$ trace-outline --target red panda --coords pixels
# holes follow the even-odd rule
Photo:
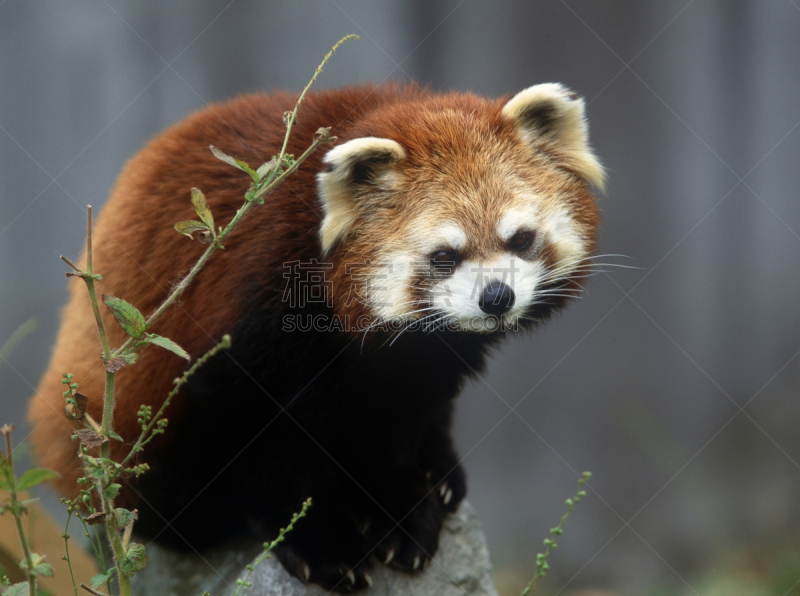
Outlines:
[[[315,154],[246,219],[153,331],[174,340],[196,359],[229,332],[233,346],[203,366],[168,409],[169,428],[143,455],[152,470],[127,482],[120,499],[141,510],[135,532],[176,548],[203,549],[246,534],[272,539],[308,496],[315,505],[276,551],[291,574],[337,591],[351,592],[370,585],[369,569],[379,562],[412,574],[424,568],[436,550],[443,517],[456,509],[466,492],[465,477],[449,436],[452,402],[465,380],[482,372],[486,351],[509,331],[532,327],[566,302],[588,273],[600,219],[591,187],[603,187],[604,171],[589,146],[583,100],[559,84],[541,84],[499,101],[464,93],[438,94],[412,86],[364,86],[310,93],[303,104],[287,151],[299,156],[320,126],[332,126],[338,144]],[[287,93],[249,95],[202,110],[158,136],[126,165],[94,228],[94,270],[103,276],[99,291],[126,299],[144,313],[154,310],[204,249],[174,231],[174,222],[193,218],[190,187],[204,191],[217,222],[225,224],[242,204],[248,178],[210,154],[209,143],[256,166],[278,153],[285,133],[283,115],[296,101]],[[88,413],[99,420],[105,375],[93,316],[84,285],[73,281],[52,358],[30,406],[32,442],[42,464],[61,473],[56,488],[74,498],[82,471],[71,436],[75,426],[63,414],[62,373],[71,372],[89,401]],[[183,359],[150,347],[135,364],[117,372],[115,430],[126,442],[112,441],[112,456],[122,459],[140,430],[136,415],[142,403],[157,409],[187,365]],[[113,346],[126,338],[107,311],[104,316]]]

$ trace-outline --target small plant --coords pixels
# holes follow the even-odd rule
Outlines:
[[[39,499],[31,499],[20,502],[18,497],[21,492],[58,476],[54,471],[36,468],[29,469],[17,480],[13,464],[13,454],[11,444],[11,437],[14,427],[7,424],[0,428],[0,434],[4,438],[6,451],[5,456],[0,452],[0,490],[6,491],[9,497],[9,501],[0,503],[0,515],[9,512],[15,519],[17,530],[24,554],[24,558],[19,565],[27,576],[27,581],[12,585],[6,580],[2,596],[21,596],[26,593],[32,596],[37,596],[37,576],[53,576],[53,569],[44,556],[31,551],[23,525],[22,518],[27,512],[26,506]]]
[[[297,158],[285,152],[298,110],[308,90],[339,45],[356,36],[350,35],[337,42],[326,56],[301,94],[293,111],[283,114],[286,131],[280,154],[255,169],[243,161],[228,155],[212,145],[211,150],[215,157],[248,174],[253,179],[245,195],[245,202],[225,228],[216,228],[213,216],[202,191],[196,188],[191,190],[191,199],[199,220],[176,222],[175,229],[180,233],[209,245],[190,271],[172,290],[164,302],[147,318],[131,304],[121,298],[103,295],[102,301],[129,337],[120,347],[112,350],[100,312],[95,283],[103,278],[92,270],[92,210],[88,208],[86,266],[84,271],[66,258],[61,257],[73,270],[66,275],[82,278],[86,283],[102,346],[102,357],[105,368],[105,389],[101,422],[93,421],[86,411],[87,398],[81,395],[70,374],[64,374],[66,413],[79,427],[74,437],[79,441],[79,453],[86,475],[78,481],[87,486],[76,499],[64,502],[70,514],[82,507],[89,511],[89,516],[80,520],[88,524],[103,522],[112,548],[115,566],[107,569],[100,557],[104,571],[91,579],[90,586],[80,586],[92,592],[116,578],[123,596],[130,595],[130,577],[145,568],[147,560],[144,545],[129,541],[138,512],[114,507],[114,500],[122,487],[117,481],[122,474],[140,474],[147,471],[146,463],[128,468],[127,464],[152,438],[166,431],[167,421],[162,415],[172,399],[195,371],[220,350],[231,346],[228,336],[201,358],[179,379],[161,407],[155,414],[145,405],[138,411],[142,431],[128,454],[120,463],[110,458],[110,440],[124,441],[112,429],[114,405],[114,380],[117,371],[136,362],[140,350],[147,345],[156,345],[189,360],[189,354],[171,339],[147,332],[184,291],[217,249],[224,249],[223,243],[253,208],[264,202],[264,196],[285,180],[303,161],[321,145],[336,141],[327,127],[318,130],[310,147]],[[99,456],[92,456],[89,451],[99,447]],[[65,531],[65,543],[70,535]]]
[[[544,553],[537,554],[537,568],[534,577],[522,592],[520,596],[528,596],[535,585],[538,579],[545,576],[549,566],[547,559],[551,551],[558,546],[556,542],[558,536],[562,535],[565,522],[574,507],[582,498],[586,496],[586,491],[582,488],[591,477],[591,473],[587,471],[582,473],[581,477],[578,481],[579,489],[573,497],[566,500],[567,510],[562,516],[558,526],[550,530],[551,537],[544,539],[543,543],[545,547]]]
[[[303,504],[300,512],[294,514],[288,526],[279,530],[279,534],[273,541],[264,543],[262,553],[257,557],[253,563],[246,566],[246,572],[243,578],[237,579],[237,589],[233,596],[238,596],[243,588],[250,588],[253,584],[248,581],[250,576],[258,564],[262,561],[271,557],[270,553],[278,544],[284,540],[284,536],[294,528],[294,525],[300,518],[305,517],[307,510],[312,506],[312,499],[308,498]]]
[[[120,478],[123,474],[140,475],[148,470],[147,463],[129,467],[131,460],[156,436],[165,432],[168,421],[163,415],[170,402],[194,372],[219,351],[231,346],[229,335],[201,357],[178,379],[160,409],[153,414],[151,407],[141,406],[138,418],[142,431],[126,456],[119,463],[110,457],[110,441],[124,441],[113,429],[115,375],[121,368],[135,364],[140,350],[149,345],[159,346],[189,361],[190,355],[176,343],[168,338],[148,332],[148,328],[175,302],[217,249],[224,249],[223,243],[247,214],[256,206],[264,203],[264,197],[290,175],[320,146],[336,140],[328,128],[319,128],[311,144],[298,158],[286,153],[289,138],[300,106],[308,91],[336,49],[348,39],[359,39],[354,35],[348,35],[337,42],[325,57],[300,95],[293,111],[283,114],[286,131],[280,154],[256,168],[211,146],[214,156],[248,174],[253,179],[244,196],[245,202],[225,228],[216,228],[213,216],[201,189],[192,189],[191,199],[200,220],[176,222],[175,229],[180,233],[209,245],[190,271],[172,290],[166,300],[147,317],[125,300],[104,294],[100,299],[129,338],[119,347],[112,350],[101,314],[95,282],[103,280],[93,269],[92,248],[92,208],[88,207],[87,219],[86,266],[83,270],[64,256],[60,257],[73,269],[66,276],[82,278],[86,284],[102,347],[102,359],[105,369],[105,385],[101,420],[95,421],[86,410],[89,399],[80,393],[78,385],[70,373],[63,374],[65,413],[77,426],[73,437],[78,443],[78,452],[85,474],[78,481],[84,488],[74,500],[61,499],[69,513],[63,537],[66,553],[63,558],[69,567],[76,596],[80,588],[97,595],[104,584],[111,593],[111,582],[116,578],[121,596],[131,594],[130,577],[146,566],[147,558],[144,545],[130,541],[137,512],[113,506],[121,487]],[[0,488],[9,493],[11,501],[0,504],[0,513],[10,512],[15,517],[25,557],[21,564],[29,581],[13,585],[2,578],[2,596],[36,595],[36,576],[52,575],[53,569],[42,557],[30,551],[21,519],[28,501],[18,501],[20,491],[58,476],[55,472],[41,469],[28,470],[18,481],[14,474],[10,437],[13,427],[6,425],[0,431],[6,440],[7,455],[0,454]],[[69,524],[74,513],[82,524],[103,571],[91,578],[89,584],[76,584],[69,555]],[[264,545],[265,550],[239,582],[239,589],[248,586],[247,579],[255,565],[262,561],[304,515],[312,503],[309,499],[274,541]],[[103,525],[113,553],[113,565],[106,566],[97,525]],[[94,537],[90,531],[94,524]]]

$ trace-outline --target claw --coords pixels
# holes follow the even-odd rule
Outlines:
[[[452,489],[448,488],[445,495],[444,494],[443,502],[446,506],[451,501],[452,495]]]
[[[421,559],[419,555],[416,555],[413,562],[413,569],[416,570],[420,567],[421,561]]]
[[[447,485],[446,483],[442,483],[439,491],[441,497],[444,497],[445,494],[448,489]]]
[[[373,581],[371,577],[368,573],[364,572],[363,571],[363,575],[364,579],[370,588],[373,584]]]
[[[310,568],[307,563],[303,563],[302,572],[303,577],[305,582],[308,582],[310,578]]]
[[[395,553],[395,552],[394,548],[390,548],[387,554],[385,559],[384,564],[387,565],[393,560]]]
[[[356,581],[355,573],[351,570],[349,570],[346,574],[352,585],[355,585]]]
[[[371,522],[370,520],[366,520],[361,524],[360,529],[362,535],[366,535],[369,530],[371,527]]]

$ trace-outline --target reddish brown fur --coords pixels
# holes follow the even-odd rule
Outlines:
[[[225,225],[242,203],[249,178],[213,157],[207,147],[211,143],[253,165],[261,164],[279,151],[284,131],[281,115],[294,106],[294,95],[280,94],[247,96],[200,111],[152,141],[127,164],[94,228],[94,270],[103,276],[98,291],[126,299],[146,314],[162,302],[180,275],[188,270],[205,248],[174,232],[173,222],[196,217],[188,197],[193,185],[205,192],[218,224]],[[364,136],[392,138],[405,148],[409,157],[400,166],[401,172],[416,172],[407,191],[416,197],[431,193],[442,178],[434,173],[444,171],[453,180],[480,181],[482,169],[506,167],[503,163],[482,162],[487,149],[464,141],[465,130],[481,131],[485,145],[503,146],[503,150],[549,174],[524,180],[537,192],[572,196],[572,211],[586,229],[588,243],[593,247],[598,214],[585,183],[558,166],[557,150],[538,154],[522,142],[514,125],[500,115],[504,100],[486,101],[475,96],[458,94],[434,96],[421,89],[394,87],[356,88],[311,94],[304,103],[288,151],[300,155],[319,126],[331,126],[341,142]],[[322,213],[316,201],[316,179],[323,151],[319,151],[245,220],[179,301],[151,330],[174,340],[196,358],[236,325],[253,276],[271,281],[273,285],[262,289],[264,301],[279,301],[281,273],[285,260],[319,258],[317,235]],[[62,473],[56,484],[61,493],[74,498],[79,489],[76,480],[82,473],[71,436],[75,426],[64,417],[62,373],[71,372],[89,401],[89,415],[100,420],[104,375],[95,325],[84,284],[73,280],[53,356],[31,405],[32,441],[42,465]],[[186,368],[184,360],[153,347],[146,349],[137,364],[116,374],[115,429],[127,443],[112,442],[112,456],[122,458],[139,432],[137,412],[142,401],[159,408],[176,377]],[[345,295],[350,280],[343,263],[362,262],[381,244],[392,240],[407,221],[431,205],[405,202],[396,219],[375,224],[336,248],[335,295]],[[465,159],[438,164],[437,144],[463,151]],[[113,346],[121,344],[126,338],[107,311],[103,316]],[[470,216],[475,226],[487,225],[486,205],[476,205]],[[362,303],[354,300],[348,312],[353,315],[367,314]],[[169,418],[181,417],[180,395],[167,414]],[[452,162],[465,169],[446,172]],[[359,223],[370,217],[364,212]]]
[[[98,287],[100,292],[124,298],[147,314],[165,299],[172,285],[189,269],[205,248],[176,233],[172,226],[176,221],[197,218],[188,199],[192,185],[204,190],[218,224],[225,226],[242,203],[248,180],[243,174],[213,157],[207,146],[212,143],[254,165],[262,163],[278,152],[285,131],[281,115],[292,108],[297,98],[286,93],[248,96],[198,112],[153,140],[127,164],[94,226],[94,271],[104,276]],[[319,169],[320,151],[309,159],[304,168],[245,220],[226,244],[226,250],[218,252],[176,305],[151,330],[179,342],[194,358],[203,353],[238,321],[245,279],[254,272],[270,268],[280,271],[285,253],[306,254],[319,226],[318,207],[301,208],[295,205],[315,192],[314,172]],[[89,401],[88,413],[98,421],[101,417],[104,375],[97,332],[84,283],[73,280],[52,359],[31,403],[29,419],[33,427],[32,442],[42,465],[62,474],[55,484],[61,493],[74,498],[80,488],[76,481],[82,474],[71,434],[75,426],[64,417],[62,373],[70,372]],[[138,434],[137,411],[143,399],[156,408],[164,401],[173,379],[183,372],[185,362],[154,347],[145,350],[135,367],[121,370],[116,376],[115,430],[129,443],[112,442],[112,457],[123,457]],[[345,126],[351,117],[402,94],[419,94],[393,88],[370,94],[355,89],[312,95],[305,102],[287,151],[299,155],[311,141],[314,132],[322,125]],[[120,345],[126,337],[105,308],[104,321],[112,346]],[[180,416],[180,400],[170,410],[169,417]],[[276,242],[287,245],[283,251],[272,250]],[[306,229],[309,235],[298,236],[296,231]]]

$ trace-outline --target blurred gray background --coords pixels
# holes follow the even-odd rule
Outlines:
[[[609,171],[601,245],[602,261],[636,266],[594,276],[584,297],[539,332],[509,341],[494,356],[486,378],[469,386],[460,400],[455,433],[470,480],[469,497],[482,517],[500,584],[522,588],[549,529],[557,524],[582,469],[594,472],[588,496],[569,519],[544,593],[562,594],[588,585],[627,594],[698,593],[704,576],[731,556],[776,548],[800,551],[800,357],[800,3],[795,0],[732,2],[726,0],[598,2],[591,0],[436,0],[376,1],[364,0],[224,1],[4,0],[0,10],[0,344],[31,316],[38,318],[39,328],[0,363],[0,421],[18,424],[17,441],[26,437],[25,404],[46,364],[66,286],[60,254],[77,257],[84,237],[86,203],[101,206],[122,164],[159,130],[203,106],[250,90],[301,89],[330,45],[349,32],[362,37],[342,47],[319,79],[318,88],[361,82],[414,79],[437,90],[467,90],[490,96],[514,93],[536,82],[560,81],[586,97],[592,143]],[[790,593],[799,592],[800,565],[788,572]]]

